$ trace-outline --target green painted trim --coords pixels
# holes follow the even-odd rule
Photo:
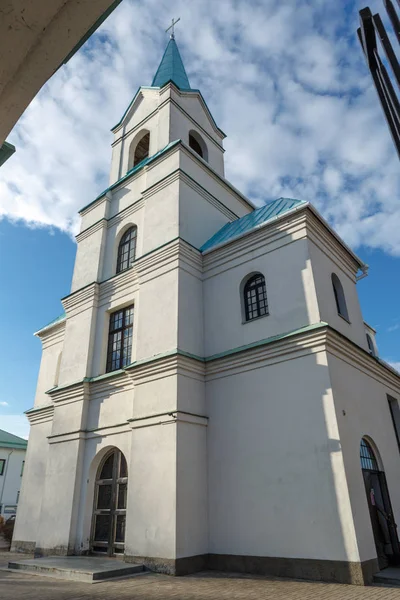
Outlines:
[[[88,231],[103,221],[107,222],[106,223],[110,220],[103,217],[102,218],[95,222],[91,225],[85,229],[79,232],[75,237],[75,239],[81,235]]]
[[[148,159],[145,159],[140,163],[131,169],[122,177],[116,182],[110,186],[100,194],[91,202],[78,211],[78,214],[80,214],[111,191],[117,187],[132,176],[142,170],[146,166],[150,164],[164,154],[181,142],[181,140],[175,140],[167,145],[167,146]]]
[[[28,444],[27,440],[25,444],[21,443],[22,444],[4,442],[0,442],[0,448],[7,448],[22,449],[26,449],[27,447],[27,442]]]
[[[44,410],[54,406],[54,404],[50,403],[52,404],[48,404],[41,406],[37,407],[33,407],[23,412],[26,414],[26,415]],[[54,389],[56,388],[51,388]]]
[[[142,88],[144,89],[148,89],[149,88],[144,88],[144,86],[140,86],[134,96],[124,113],[119,122],[111,128],[111,132],[114,132],[115,129],[120,126],[123,121],[134,103],[136,99]]]
[[[14,145],[5,141],[0,147],[0,167],[15,153],[16,149]]]
[[[99,381],[106,379],[114,378],[115,377],[122,374],[125,374],[125,369],[119,369],[117,370],[93,377],[92,377],[85,379],[91,383]]]
[[[64,60],[62,64],[66,64],[93,34],[122,1],[123,0],[115,0],[110,6],[97,20],[89,29],[86,33],[81,39],[74,47]]]
[[[304,333],[326,327],[328,324],[324,322],[314,324],[305,326],[304,327],[281,334],[257,341],[250,344],[245,345],[220,353],[215,354],[205,358],[205,361],[208,362],[212,361],[255,348],[270,344],[288,338]]]
[[[82,287],[61,298],[61,302],[62,301],[77,293],[82,291],[87,288],[99,282],[96,281],[94,281]]]

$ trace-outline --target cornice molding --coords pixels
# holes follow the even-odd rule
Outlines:
[[[306,222],[307,236],[310,241],[331,260],[355,283],[356,281],[356,275],[359,269],[359,265],[338,240],[312,210],[309,205],[305,213],[306,217]]]
[[[61,300],[68,318],[75,315],[96,305],[97,303],[99,292],[99,285],[96,281],[80,289],[73,292]]]
[[[45,329],[47,330],[42,333],[40,332],[36,334],[41,340],[43,350],[51,347],[60,343],[64,340],[66,323],[66,318],[61,323],[57,323],[53,326]]]
[[[105,229],[107,226],[107,219],[104,217],[79,233],[75,238],[77,242],[78,243],[79,243],[85,239],[86,239],[98,231]]]
[[[48,404],[41,406],[32,408],[25,412],[26,415],[29,421],[30,425],[39,424],[47,422],[52,421],[54,413],[54,404]]]

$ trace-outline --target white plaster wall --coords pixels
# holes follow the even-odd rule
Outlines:
[[[222,147],[222,135],[216,132],[215,128],[212,123],[210,118],[203,106],[200,99],[200,95],[196,92],[188,93],[179,93],[172,89],[171,94],[172,99],[203,129]]]
[[[195,556],[208,553],[208,527],[207,494],[207,430],[205,426],[180,422],[177,426],[177,430],[176,503],[177,522],[176,527],[176,557]]]
[[[86,304],[81,311],[67,317],[66,326],[60,369],[59,382],[59,386],[61,386],[80,381],[85,377],[90,375],[90,370],[92,354],[93,332],[95,324],[96,314],[93,305]]]
[[[25,459],[26,451],[24,450],[0,447],[0,460],[6,460],[3,475],[0,475],[0,500],[1,510],[0,514],[8,518],[4,511],[5,506],[8,505],[15,506],[17,503],[17,494],[21,487],[22,479],[21,475],[22,463]]]
[[[38,376],[36,392],[34,404],[36,408],[50,403],[50,397],[45,393],[57,384],[60,357],[63,349],[63,340],[60,335],[60,341],[42,348],[42,353],[40,367]],[[64,324],[60,327],[64,328]]]
[[[132,431],[129,484],[128,493],[129,520],[127,526],[125,545],[125,553],[132,556],[175,558],[176,554],[176,440],[176,423],[139,428]]]
[[[276,557],[290,557],[349,561],[358,560],[354,532],[351,527],[352,517],[346,488],[337,489],[343,480],[343,462],[332,459],[340,450],[338,439],[331,439],[331,431],[335,429],[335,420],[328,368],[325,353],[318,353],[227,376],[210,380],[206,387],[208,416],[209,553],[214,553]]]
[[[351,277],[349,273],[344,271],[340,266],[324,253],[311,241],[309,241],[309,248],[318,300],[321,320],[326,322],[341,333],[359,345],[364,349],[368,349],[363,320],[360,306],[355,278]],[[332,273],[336,273],[342,284],[346,301],[350,323],[338,314],[331,278]]]
[[[178,340],[178,270],[174,269],[161,274],[156,278],[150,279],[140,284],[139,303],[136,313],[137,340],[136,349],[136,359],[138,360],[151,357],[177,348]]]
[[[181,150],[180,155],[179,167],[196,182],[228,208],[239,218],[253,211],[253,208],[238,196],[235,194],[233,186],[227,181],[217,174],[213,174],[203,163],[198,161],[195,154],[183,152]]]
[[[203,286],[202,281],[198,275],[187,272],[183,267],[179,272],[179,297],[178,304],[179,310],[178,333],[178,343],[177,347],[182,350],[198,356],[204,356],[204,332],[203,309]]]
[[[197,126],[198,121],[194,122],[183,114],[175,105],[170,106],[170,141],[180,139],[189,146],[189,131],[193,130],[197,132],[203,140],[207,147],[208,155],[207,163],[221,176],[224,177],[224,155],[221,140],[216,138],[214,131],[209,127],[208,119],[206,124],[203,118],[203,124],[206,128]],[[194,103],[190,103],[189,108],[193,111],[195,104],[199,106],[200,111],[195,111],[196,116],[200,116],[196,113],[200,112],[204,114],[199,102],[197,99],[193,99]]]
[[[215,206],[191,187],[184,181],[180,181],[179,209],[179,229],[181,237],[197,248],[199,248],[219,230],[227,223],[235,220]]]
[[[76,291],[91,283],[98,281],[101,270],[106,234],[106,224],[104,221],[102,226],[89,234],[78,242],[71,288],[71,293]]]
[[[104,197],[85,210],[81,216],[81,225],[80,230],[81,232],[85,230],[102,219],[107,218],[108,208],[109,204],[108,199],[105,195]],[[94,198],[88,200],[87,204],[94,200]],[[98,191],[101,192],[101,190]]]
[[[128,389],[120,388],[117,389],[112,380],[107,382],[107,390],[98,393],[89,401],[88,413],[86,427],[90,430],[125,423],[132,415],[133,389],[128,387]]]
[[[313,289],[313,280],[306,239],[301,239],[268,252],[269,248],[265,244],[265,253],[251,251],[236,259],[212,276],[205,276],[204,289],[205,355],[208,356],[280,334],[286,333],[319,321],[319,316]],[[245,323],[242,311],[242,281],[249,275],[256,272],[262,273],[265,278],[269,311],[269,315]]]
[[[40,516],[37,531],[37,548],[50,549],[54,552],[66,553],[75,534],[75,521],[78,508],[77,504],[79,497],[81,477],[81,458],[84,441],[77,439],[49,444]]]
[[[142,249],[144,254],[178,237],[179,233],[179,203],[178,199],[179,193],[179,181],[175,180],[168,185],[156,191],[146,199],[144,220],[143,227],[143,244]]]
[[[26,454],[24,471],[20,493],[17,515],[14,531],[13,541],[21,541],[36,542],[38,534],[40,516],[45,480],[48,451],[48,444],[47,437],[51,432],[51,421],[42,423],[38,423],[31,426],[28,445]]]
[[[340,438],[350,495],[360,555],[362,561],[376,557],[376,552],[360,461],[360,443],[363,436],[369,436],[378,448],[385,471],[396,523],[400,522],[400,512],[399,451],[386,395],[390,395],[398,400],[400,399],[400,388],[396,391],[382,384],[374,377],[343,360],[329,354],[328,359]],[[375,364],[375,360],[371,358],[371,364]]]

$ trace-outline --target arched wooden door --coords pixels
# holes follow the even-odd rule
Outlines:
[[[128,473],[126,460],[122,452],[115,448],[104,457],[99,467],[95,484],[94,504],[91,537],[91,552],[111,556],[124,553]]]
[[[400,550],[397,532],[397,526],[394,520],[385,474],[379,465],[369,441],[363,438],[360,447],[360,458],[370,515],[373,533],[376,547],[379,568],[383,569],[387,567],[391,564],[398,564],[400,557]]]

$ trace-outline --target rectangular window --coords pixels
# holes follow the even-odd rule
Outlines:
[[[22,477],[24,470],[25,461],[22,461],[20,476]]]
[[[131,306],[115,312],[110,315],[110,320],[106,371],[110,372],[124,367],[131,363],[131,355],[133,328],[133,323],[134,307]]]
[[[387,394],[387,398],[391,415],[392,420],[395,433],[398,446],[400,451],[400,410],[398,402],[396,399],[388,395]]]
[[[6,460],[4,459],[0,459],[0,476],[4,474]]]
[[[20,495],[20,491],[17,492],[16,502],[18,505]]]

